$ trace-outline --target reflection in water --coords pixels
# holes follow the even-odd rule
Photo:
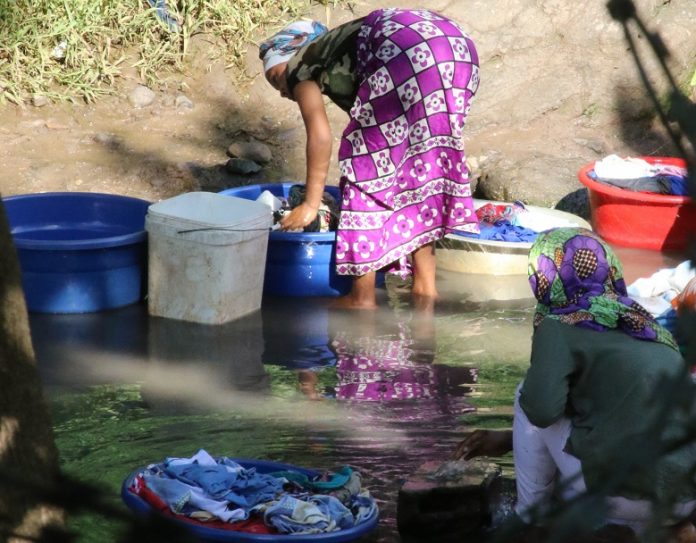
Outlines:
[[[466,397],[476,379],[476,368],[448,366],[436,362],[437,351],[435,317],[431,308],[412,310],[381,308],[374,312],[328,311],[328,345],[335,358],[333,365],[308,367],[304,364],[297,368],[298,387],[307,400],[336,406],[354,429],[361,429],[360,435],[352,431],[339,436],[309,426],[308,437],[315,440],[313,453],[332,456],[334,463],[349,464],[362,473],[366,484],[381,504],[381,525],[376,541],[396,541],[396,498],[400,485],[422,463],[429,460],[446,460],[456,443],[460,416],[475,409]]]
[[[329,300],[266,299],[262,310],[227,324],[212,326],[148,317],[144,305],[90,315],[31,315],[32,331],[41,374],[51,393],[56,419],[56,434],[64,469],[70,474],[101,483],[118,499],[119,483],[137,466],[169,456],[190,456],[202,447],[214,454],[258,458],[328,469],[348,464],[362,473],[365,483],[381,505],[380,526],[372,541],[389,542],[400,540],[396,531],[396,498],[400,484],[425,462],[447,459],[462,436],[463,417],[495,392],[490,383],[476,383],[477,370],[517,382],[528,355],[519,348],[519,335],[529,335],[528,309],[487,309],[481,305],[449,306],[446,312],[411,309],[402,299],[390,296],[390,303],[373,312],[345,312],[328,310]],[[97,520],[85,519],[77,528],[86,534],[81,541],[104,542],[104,528]],[[511,340],[494,337],[502,330]],[[499,402],[507,407],[509,398]]]
[[[270,376],[265,370],[261,357],[264,345],[261,315],[258,311],[232,322],[218,326],[213,326],[158,317],[149,318],[148,345],[148,364],[144,371],[141,393],[145,402],[153,408],[166,409],[172,412],[182,412],[185,403],[191,408],[200,405],[199,395],[191,395],[186,398],[174,397],[161,385],[162,373],[174,376],[180,369],[187,373],[192,371],[209,379],[214,379],[216,386],[207,392],[214,394],[218,388],[228,393],[237,391],[247,393],[270,391]]]
[[[408,320],[394,312],[367,312],[356,321],[351,313],[334,312],[329,319],[330,348],[335,357],[335,369],[329,370],[335,373],[335,385],[325,387],[324,395],[344,402],[379,402],[381,411],[393,410],[399,414],[395,417],[400,422],[411,420],[427,420],[439,414],[460,414],[474,409],[462,397],[471,390],[461,385],[475,383],[476,369],[434,364],[436,351],[434,319],[432,315],[414,311]],[[318,368],[298,371],[301,391],[310,399],[319,399],[316,385]]]
[[[306,368],[335,365],[335,356],[329,347],[328,324],[328,310],[326,300],[303,300],[275,298],[266,298],[262,307],[263,322],[263,363],[296,368]]]

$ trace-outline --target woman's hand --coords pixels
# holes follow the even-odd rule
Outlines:
[[[307,226],[317,217],[318,209],[305,202],[302,203],[293,209],[293,210],[280,221],[281,229],[287,231],[302,231]]]
[[[496,457],[504,455],[512,450],[512,430],[475,430],[467,435],[467,436],[458,446],[453,456],[453,459],[467,459],[479,456],[491,456]]]

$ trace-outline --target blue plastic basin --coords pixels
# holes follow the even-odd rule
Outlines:
[[[147,256],[145,217],[150,202],[135,198],[110,194],[66,192],[10,196],[3,199],[20,264],[25,297],[29,311],[44,313],[86,313],[125,306],[140,301],[145,293]]]
[[[273,231],[269,236],[264,284],[264,294],[283,296],[337,296],[347,294],[351,286],[351,277],[337,275],[335,269],[335,252],[336,232],[318,233]],[[245,186],[223,190],[220,194],[255,200],[266,190],[281,198],[287,198],[290,188],[297,183],[270,183]],[[338,187],[328,186],[324,189],[340,202],[340,192]]]
[[[187,529],[204,542],[209,543],[217,542],[228,543],[341,543],[353,541],[373,531],[378,525],[378,511],[371,516],[352,528],[330,532],[314,534],[258,534],[207,527],[194,524],[182,519],[172,518],[173,522]],[[322,472],[288,464],[268,461],[237,458],[230,459],[248,469],[254,468],[257,473],[267,474],[279,471],[294,471],[309,477],[315,477]],[[134,480],[143,469],[142,467],[130,473],[121,485],[121,497],[128,508],[141,517],[149,515],[154,512],[153,508],[143,499],[129,490]]]

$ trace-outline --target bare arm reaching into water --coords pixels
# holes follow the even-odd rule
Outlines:
[[[301,230],[315,219],[321,202],[328,172],[332,149],[332,135],[321,91],[316,81],[308,80],[296,84],[293,97],[298,104],[305,124],[307,138],[306,151],[307,170],[306,175],[306,195],[305,202],[298,206],[286,217],[281,222],[282,228],[286,230]]]
[[[469,433],[465,439],[459,444],[453,456],[454,459],[468,459],[479,456],[490,456],[495,457],[504,455],[512,450],[512,430],[483,430],[479,429]]]

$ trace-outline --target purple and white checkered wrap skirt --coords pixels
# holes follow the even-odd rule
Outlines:
[[[478,56],[473,42],[456,23],[431,11],[422,10],[382,9],[373,12],[366,17],[357,40],[357,68],[360,85],[339,149],[342,200],[336,247],[337,273],[344,275],[359,275],[378,270],[408,275],[411,268],[407,257],[413,251],[454,231],[478,232],[478,221],[474,210],[462,136],[465,120],[479,82]]]

